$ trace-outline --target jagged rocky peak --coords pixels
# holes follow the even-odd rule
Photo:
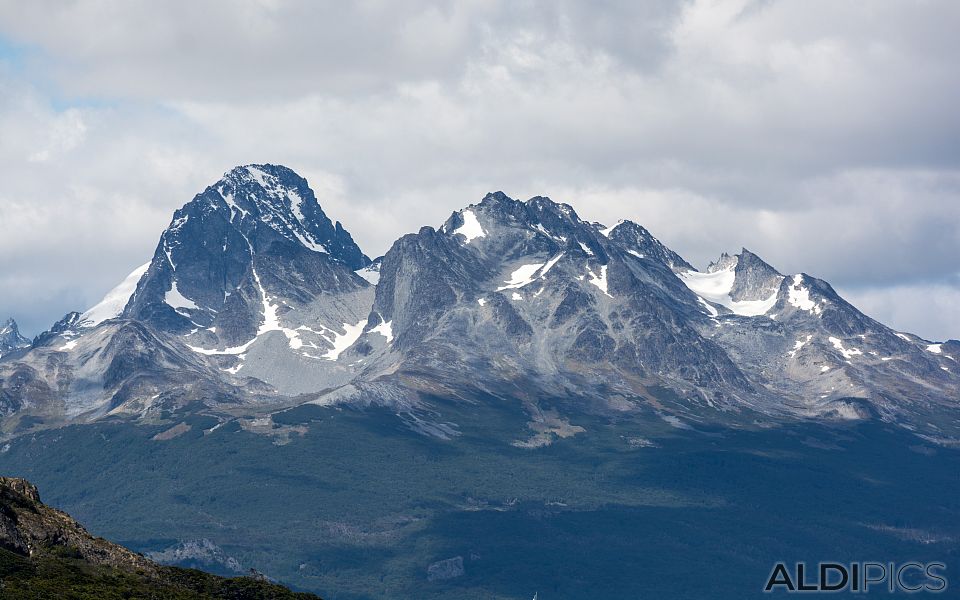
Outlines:
[[[727,271],[732,270],[736,267],[738,260],[738,255],[731,255],[724,251],[717,260],[709,263],[706,270],[707,273],[713,273],[721,271]]]
[[[333,223],[325,214],[306,180],[287,167],[265,164],[236,167],[177,211],[169,227],[163,232],[152,261],[125,305],[124,317],[146,320],[167,330],[184,332],[199,328],[216,329],[227,342],[248,339],[267,318],[261,307],[268,306],[267,299],[282,298],[284,305],[303,304],[324,293],[349,291],[370,285],[353,271],[366,267],[370,261],[339,222]]]
[[[468,243],[490,237],[488,234],[492,231],[503,234],[510,230],[538,233],[561,243],[568,242],[571,234],[584,224],[570,205],[555,202],[548,198],[540,196],[534,197],[525,202],[514,199],[499,191],[488,194],[478,203],[455,212],[451,216],[441,228],[444,233],[462,237],[464,242]],[[497,236],[493,236],[493,240],[487,239],[486,243],[494,242]]]
[[[675,272],[694,270],[692,266],[680,256],[663,244],[644,227],[629,220],[623,220],[613,227],[607,228],[600,224],[594,224],[603,235],[627,248],[628,252],[640,258],[651,258],[658,259]]]
[[[195,228],[185,227],[190,219],[203,220],[208,213],[215,212],[236,229],[257,249],[260,241],[271,242],[278,241],[273,239],[259,240],[267,228],[291,244],[303,247],[313,252],[322,253],[355,269],[364,267],[370,262],[339,222],[334,223],[327,217],[306,180],[287,167],[267,164],[239,166],[225,174],[222,179],[210,186],[177,212],[164,235],[174,245],[184,234],[196,233]],[[206,233],[220,233],[211,223]],[[172,254],[176,254],[175,248],[168,248]]]
[[[38,335],[33,341],[33,346],[39,346],[44,344],[48,341],[61,336],[69,338],[75,336],[80,326],[82,314],[78,312],[73,311],[68,313],[54,324],[50,329]]]
[[[9,318],[0,327],[0,356],[18,349],[24,348],[30,345],[30,341],[21,335],[15,319]]]
[[[254,219],[265,224],[292,242],[298,242],[308,249],[328,254],[332,258],[356,269],[362,268],[370,262],[338,221],[334,223],[327,217],[305,179],[287,167],[276,165],[263,164],[238,167],[229,172],[217,183],[210,187],[198,197],[208,201],[213,200],[219,207],[230,211],[230,222]],[[213,198],[212,190],[216,192],[218,199]]]
[[[784,276],[758,256],[743,247],[740,254],[736,256],[736,260],[734,284],[730,292],[731,298],[735,301],[757,300],[766,299],[777,293]]]
[[[642,258],[645,252],[649,258],[661,261],[669,265],[687,265],[685,261],[660,243],[643,228],[628,222],[621,222],[617,235],[611,237],[611,232],[617,229],[583,221],[570,205],[556,202],[547,197],[537,196],[525,201],[518,201],[501,192],[486,194],[482,201],[453,213],[439,230],[465,247],[475,249],[491,263],[507,263],[527,257],[555,257],[562,253],[567,257],[585,259],[600,265],[608,264],[612,253],[619,255],[631,254]]]
[[[686,314],[698,317],[695,300],[659,256],[669,257],[675,264],[686,264],[636,224],[622,224],[604,233],[606,228],[582,220],[572,208],[541,196],[519,202],[499,192],[456,212],[438,231],[428,227],[398,240],[384,257],[370,325],[356,347],[370,350],[371,373],[428,373],[438,381],[456,373],[470,381],[496,387],[516,380],[518,370],[552,390],[562,390],[577,368],[671,379],[681,372],[673,352],[683,353],[698,365],[697,382],[712,397],[716,381],[730,381],[744,389],[748,386],[729,360],[700,338],[686,320]],[[371,334],[380,324],[392,337]],[[495,367],[489,365],[491,355],[503,358]],[[388,354],[373,354],[386,343]],[[580,392],[589,396],[597,390],[581,388]],[[634,383],[624,383],[624,390],[635,390]],[[654,254],[640,257],[640,249]]]
[[[698,295],[711,313],[724,312],[728,311],[743,316],[755,316],[767,314],[777,302],[784,276],[755,254],[744,248],[737,254],[731,255],[725,252],[715,261],[711,262],[703,273],[693,269],[678,272],[678,276],[692,291]]]

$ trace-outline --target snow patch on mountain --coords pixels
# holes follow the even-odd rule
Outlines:
[[[700,303],[704,306],[708,313],[712,317],[717,317],[719,314],[715,307],[708,302],[702,297],[698,295],[697,298]]]
[[[471,242],[474,239],[485,237],[486,233],[483,229],[474,213],[468,209],[464,209],[461,214],[463,220],[463,224],[452,232],[453,235],[460,235],[464,236],[467,243]]]
[[[545,263],[536,263],[532,264],[523,265],[511,273],[510,279],[505,281],[505,285],[497,288],[497,291],[502,291],[507,289],[520,288],[533,282],[536,274],[540,269],[544,267]]]
[[[735,270],[736,262],[719,269],[706,272],[691,270],[680,272],[679,276],[685,285],[702,299],[706,299],[729,309],[734,313],[743,316],[758,316],[767,314],[777,301],[777,294],[775,290],[768,298],[757,300],[734,301],[730,295],[735,283]],[[717,316],[712,311],[711,316]]]
[[[530,284],[539,279],[543,279],[546,275],[562,257],[564,253],[561,253],[544,263],[534,263],[523,265],[512,272],[509,279],[504,281],[505,285],[498,287],[495,291],[503,291],[509,289],[518,289]]]
[[[272,303],[263,286],[257,272],[254,268],[252,271],[255,282],[260,292],[263,309],[263,322],[259,328],[256,337],[261,336],[271,331],[281,331],[288,339],[288,343],[290,348],[295,350],[301,348],[303,344],[297,331],[283,326],[280,321],[278,314],[278,305]]]
[[[192,351],[206,355],[238,355],[242,360],[247,350],[263,335],[272,331],[279,331],[287,337],[289,348],[296,350],[304,345],[297,331],[283,326],[280,321],[278,314],[278,305],[272,303],[263,286],[257,271],[253,268],[252,275],[261,297],[263,321],[252,339],[241,345],[224,349],[207,349],[187,344]]]
[[[374,265],[372,264],[368,266],[355,271],[358,275],[373,285],[377,285],[379,281],[380,277],[379,265]]]
[[[368,319],[364,319],[352,325],[348,323],[341,324],[344,330],[343,334],[335,332],[334,338],[330,341],[334,346],[327,352],[322,357],[328,360],[337,360],[342,352],[349,348],[360,336],[363,332],[364,327]]]
[[[383,321],[375,327],[369,330],[374,333],[378,333],[386,338],[387,343],[391,343],[393,339],[392,326],[392,321]]]
[[[854,348],[847,349],[841,340],[835,337],[829,337],[828,339],[834,347],[836,349],[848,360],[854,356],[863,354],[861,350]]]
[[[790,304],[798,308],[812,313],[818,315],[822,314],[822,307],[811,299],[809,289],[803,285],[803,274],[795,274],[789,289],[788,300]]]
[[[810,342],[813,336],[808,334],[804,340],[796,340],[794,346],[792,350],[788,352],[788,356],[792,358],[796,356],[796,355],[806,344]]]
[[[150,266],[149,262],[142,265],[129,274],[123,281],[105,295],[100,302],[82,314],[80,320],[80,325],[84,327],[93,327],[102,322],[119,316],[134,292],[140,279]]]
[[[194,302],[180,293],[177,286],[176,280],[172,280],[170,290],[166,292],[164,299],[168,305],[176,310],[183,309],[195,310],[199,308]]]
[[[608,266],[603,264],[600,268],[600,273],[596,275],[588,266],[588,273],[590,277],[589,283],[597,287],[607,296],[612,298],[613,296],[609,293],[608,288],[607,272]]]
[[[240,216],[241,221],[249,215],[249,211],[239,206],[235,201],[234,194],[230,192],[224,193],[224,187],[221,185],[216,188],[221,197],[230,209],[231,211],[231,215],[230,222],[232,223],[239,212]]]
[[[614,226],[606,227],[602,227],[598,230],[602,235],[609,238],[610,234],[618,226],[625,222],[624,220],[619,220]]]

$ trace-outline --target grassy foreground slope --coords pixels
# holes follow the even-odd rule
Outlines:
[[[195,570],[158,565],[123,547],[93,536],[68,515],[43,504],[35,487],[24,479],[0,477],[0,599],[78,599],[103,600],[136,598],[189,600],[212,599],[237,600],[306,600],[317,597],[311,594],[293,592],[281,586],[253,577],[225,578]]]

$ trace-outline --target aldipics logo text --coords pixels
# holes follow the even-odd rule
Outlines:
[[[939,593],[947,590],[946,564],[939,562],[902,562],[865,562],[846,563],[824,562],[814,564],[798,563],[790,565],[782,562],[776,564],[769,576],[764,588],[764,592],[810,593],[835,592],[884,593]]]

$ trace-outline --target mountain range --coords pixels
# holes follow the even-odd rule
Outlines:
[[[498,192],[454,213],[438,228],[426,226],[397,240],[385,255],[371,262],[339,222],[331,223],[305,180],[284,166],[251,165],[234,169],[175,212],[152,257],[88,311],[69,314],[29,344],[9,321],[0,340],[0,405],[6,434],[68,422],[88,422],[110,416],[149,420],[165,409],[196,403],[210,410],[295,406],[300,404],[388,406],[415,428],[431,435],[450,436],[454,426],[437,418],[425,397],[438,393],[470,402],[486,394],[523,402],[530,415],[531,437],[518,443],[542,443],[572,428],[561,406],[544,411],[539,398],[564,398],[565,404],[599,414],[653,415],[677,426],[717,422],[740,426],[767,426],[783,419],[885,420],[940,443],[956,443],[960,430],[960,341],[937,343],[892,329],[864,315],[822,280],[805,273],[783,275],[750,251],[722,255],[701,272],[635,222],[622,221],[611,227],[582,220],[571,206],[538,196],[523,203]]]
[[[0,341],[0,471],[37,482],[49,502],[82,520],[93,531],[163,564],[200,568],[230,577],[253,568],[282,583],[340,600],[408,598],[510,600],[609,597],[733,600],[760,597],[775,561],[956,561],[960,534],[960,342],[928,340],[884,326],[843,299],[830,284],[808,273],[782,273],[746,248],[698,269],[636,222],[602,224],[583,219],[571,206],[539,196],[520,202],[498,191],[394,242],[385,255],[370,259],[341,224],[328,218],[305,180],[286,167],[262,164],[234,168],[175,212],[151,256],[90,309],[70,313],[29,342],[8,322]]]

